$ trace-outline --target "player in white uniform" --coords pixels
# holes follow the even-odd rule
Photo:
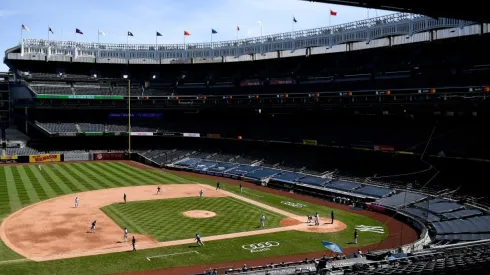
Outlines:
[[[42,170],[41,165],[38,165],[38,168],[41,172]]]
[[[200,193],[200,199],[203,195],[203,190],[200,190],[199,195]]]
[[[265,226],[265,217],[263,214],[260,218],[260,223],[262,228],[266,227]]]
[[[319,221],[320,218],[318,212],[316,212],[315,217],[315,225],[320,225],[320,219]]]
[[[127,242],[128,232],[127,228],[124,228],[124,242]]]
[[[76,197],[74,203],[75,208],[77,208],[79,205],[79,199],[80,198]]]

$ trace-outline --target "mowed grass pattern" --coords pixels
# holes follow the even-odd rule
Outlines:
[[[194,197],[192,198],[186,198],[131,202],[126,204],[112,204],[101,209],[118,224],[122,228],[126,227],[132,232],[142,234],[151,235],[159,241],[166,241],[193,238],[196,232],[200,232],[201,236],[210,236],[231,233],[258,230],[260,223],[260,216],[265,214],[266,218],[265,228],[280,227],[280,221],[284,216],[258,207],[231,197],[221,198],[205,198]],[[190,210],[206,210],[216,213],[216,216],[202,219],[190,218],[183,215],[183,212]]]
[[[160,184],[183,183],[188,181],[170,174],[155,171],[136,168],[126,164],[117,162],[88,162],[86,163],[64,164],[41,164],[42,168],[41,172],[36,165],[10,166],[0,167],[0,219],[17,210],[28,205],[44,200],[67,194],[92,190],[129,186]]]
[[[197,248],[188,244],[182,245],[141,250],[133,253],[116,253],[44,262],[14,261],[23,257],[7,248],[0,240],[0,274],[51,274],[110,274],[121,272],[136,271],[232,261],[262,257],[271,257],[310,252],[325,252],[322,240],[333,241],[346,248],[356,246],[350,243],[355,225],[381,226],[382,224],[369,218],[335,209],[336,216],[348,225],[347,229],[341,232],[326,234],[291,231],[207,242],[206,246]],[[124,163],[112,162],[92,162],[76,164],[42,164],[42,171],[38,170],[37,165],[13,166],[0,166],[0,218],[10,213],[35,202],[79,191],[137,185],[188,183],[216,184],[216,180],[184,175],[176,175],[159,171],[139,169]],[[316,211],[327,217],[331,208],[246,188],[240,193],[237,186],[227,184],[224,178],[221,182],[224,189],[298,215],[305,215]],[[279,247],[259,253],[251,253],[241,246],[274,240],[281,243]],[[154,227],[163,226],[169,221],[165,218],[161,219],[155,216],[157,212],[148,210],[146,204],[144,211],[133,213],[145,217],[135,228],[152,220],[156,220]],[[359,241],[360,246],[376,243],[384,239],[387,234],[362,232]],[[158,255],[187,252],[198,249],[200,254],[189,257],[172,257],[158,258],[147,262],[146,257]],[[297,202],[308,206],[305,208],[294,208],[281,202],[284,201]],[[253,215],[251,226],[257,226],[258,218]],[[265,226],[270,226],[274,223],[269,215]],[[177,228],[182,229],[182,224],[175,220]],[[144,228],[132,229],[144,232]],[[190,237],[194,237],[195,231]],[[133,205],[129,202],[128,207]]]

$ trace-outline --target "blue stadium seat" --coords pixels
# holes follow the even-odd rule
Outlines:
[[[377,204],[378,204],[390,207],[398,207],[412,203],[423,199],[427,197],[426,196],[421,194],[408,192],[402,192],[395,195],[377,200]]]
[[[438,199],[430,199],[432,200],[425,201],[415,204],[415,206],[422,208],[428,208],[431,212],[441,213],[464,209],[464,206],[454,202],[448,200]]]
[[[394,190],[392,189],[379,187],[373,186],[365,186],[361,188],[357,190],[356,189],[356,193],[366,195],[373,197],[376,197],[381,198],[386,196],[394,192]]]
[[[297,173],[293,172],[284,172],[282,173],[274,176],[273,179],[277,181],[289,183],[294,183],[296,182],[301,178],[305,176],[302,174]]]
[[[334,189],[336,189],[344,191],[351,191],[355,189],[360,187],[361,185],[356,183],[344,181],[334,181],[332,182],[327,184],[326,187]]]
[[[254,171],[260,168],[260,167],[245,165],[241,165],[229,171],[227,171],[227,174],[242,176]]]
[[[254,179],[259,179],[259,180],[270,177],[281,172],[280,170],[271,169],[265,168],[261,168],[263,169],[258,169],[246,174],[246,178],[247,177]]]
[[[299,182],[306,184],[315,185],[322,185],[326,184],[329,180],[329,179],[322,178],[313,176],[307,176],[300,179]]]

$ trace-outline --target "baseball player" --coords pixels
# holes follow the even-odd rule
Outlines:
[[[133,251],[132,249],[133,252],[136,251],[136,240],[134,236],[132,237],[132,241]]]
[[[320,219],[319,221],[320,218],[318,212],[316,212],[315,215],[315,225],[320,225]]]
[[[42,171],[41,165],[38,165],[39,172],[40,171]]]
[[[123,230],[124,234],[124,242],[127,242],[127,238],[128,232],[127,228],[124,228],[124,232]]]
[[[200,196],[201,199],[203,195],[203,190],[200,190],[199,194]]]
[[[127,201],[127,196],[125,192],[123,196],[124,202],[125,204]]]
[[[307,215],[307,223],[311,223],[313,221],[313,217],[309,215]]]
[[[331,211],[331,224],[333,224],[334,220],[334,213],[335,212]]]
[[[161,190],[160,186],[158,186],[157,189],[157,196],[159,194]]]
[[[357,244],[358,242],[358,231],[356,228],[354,231],[354,243]]]
[[[243,191],[243,187],[241,183],[239,186],[240,190],[241,193]]]
[[[200,246],[202,245],[203,247],[204,245],[201,240],[200,234],[201,233],[197,232],[195,237],[196,243]]]
[[[216,185],[216,190],[220,190],[220,182],[218,181]]]
[[[94,220],[91,225],[91,233],[95,233],[96,225],[96,220]]]
[[[263,214],[260,218],[260,224],[263,229],[265,226],[265,217]]]
[[[79,205],[79,199],[80,198],[76,197],[74,202],[74,206],[76,209]]]

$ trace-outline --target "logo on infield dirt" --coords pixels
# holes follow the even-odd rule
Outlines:
[[[252,253],[259,252],[268,251],[273,247],[279,246],[280,244],[279,242],[273,241],[266,241],[268,242],[264,242],[253,244],[243,245],[242,248],[246,250],[248,250]]]
[[[370,226],[360,225],[355,227],[355,229],[362,232],[370,232],[383,234],[384,232],[384,227],[382,226]]]
[[[302,208],[307,206],[305,205],[300,203],[296,203],[287,201],[281,201],[282,204],[290,206],[297,208]]]

